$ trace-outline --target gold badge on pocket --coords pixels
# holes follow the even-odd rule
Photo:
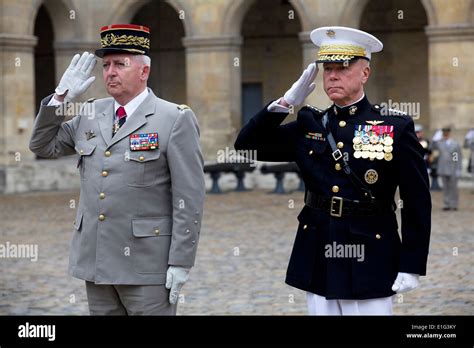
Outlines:
[[[378,180],[378,175],[377,171],[373,169],[369,169],[365,174],[365,181],[369,184],[375,184]]]

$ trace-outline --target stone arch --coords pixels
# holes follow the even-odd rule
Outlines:
[[[72,38],[84,36],[84,29],[82,23],[81,17],[78,13],[77,7],[74,5],[74,1],[70,0],[53,1],[53,0],[36,1],[29,17],[27,32],[29,35],[33,35],[36,16],[41,5],[44,5],[51,17],[56,41],[66,41]],[[74,27],[74,30],[61,30],[62,28],[66,28],[73,23]],[[75,20],[70,19],[70,11],[75,11]]]
[[[149,55],[152,61],[150,75],[148,82],[148,86],[153,89],[154,93],[161,98],[180,104],[185,103],[187,99],[186,92],[186,61],[185,48],[183,44],[183,39],[186,35],[183,21],[179,17],[179,12],[167,1],[149,1],[142,3],[144,5],[137,9],[130,21],[132,23],[145,25],[150,28],[151,32],[150,43],[150,51]]]
[[[428,60],[429,45],[425,29],[429,21],[426,9],[422,1],[403,0],[380,2],[376,0],[369,0],[366,5],[362,14],[359,28],[374,35],[384,43],[384,50],[374,55],[371,60],[372,70],[372,76],[365,88],[370,100],[375,103],[404,103],[413,108],[405,111],[415,118],[415,122],[428,126],[430,121],[430,106]],[[403,15],[403,20],[399,17]]]
[[[43,98],[51,93],[55,88],[55,76],[56,64],[54,48],[55,35],[52,16],[44,5],[39,7],[34,25],[34,34],[37,39],[37,43],[34,49],[34,68],[35,100],[34,107],[38,106]]]
[[[255,2],[257,0],[236,0],[229,2],[229,6],[225,9],[222,24],[222,28],[221,32],[225,35],[234,36],[240,36],[241,29],[241,25],[246,14],[250,8]],[[306,10],[305,0],[289,0],[289,2],[295,10],[298,17],[301,23],[302,31],[308,31],[312,29],[312,22],[308,15],[309,11]]]
[[[471,24],[474,24],[474,0],[471,0],[471,3],[469,13],[468,15],[469,21]]]
[[[275,5],[275,0],[260,0],[252,2],[243,17],[239,34],[243,39],[241,50],[242,63],[240,71],[241,77],[241,91],[242,119],[240,123],[244,124],[270,100],[283,94],[287,89],[301,73],[301,66],[303,62],[302,45],[298,35],[302,32],[302,24],[298,11],[293,5],[292,1],[280,1]],[[295,17],[289,17],[290,13]]]
[[[370,0],[359,0],[355,1],[351,0],[346,2],[346,5],[339,18],[340,25],[358,28],[361,20],[361,17],[366,7]],[[420,1],[424,8],[427,16],[428,22],[428,26],[435,26],[438,22],[438,18],[436,8],[433,4],[433,0],[420,0]]]
[[[123,0],[116,5],[116,9],[109,18],[108,23],[127,23],[131,21],[134,16],[140,9],[152,0]],[[184,16],[183,23],[185,31],[185,37],[189,37],[194,35],[195,31],[195,27],[191,16],[189,15],[191,12],[189,5],[186,1],[178,0],[161,0],[169,4],[178,14],[182,11],[184,11]]]

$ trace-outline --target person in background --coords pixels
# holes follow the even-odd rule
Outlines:
[[[429,173],[429,158],[431,153],[429,141],[425,139],[423,126],[419,124],[415,124],[415,132],[419,141],[421,146],[422,146],[424,152],[424,156],[423,157],[428,171]]]
[[[458,180],[461,175],[462,165],[462,157],[461,148],[458,142],[451,138],[451,126],[446,126],[442,128],[442,139],[433,143],[433,150],[437,150],[439,152],[438,163],[438,175],[441,177],[443,186],[443,202],[444,204],[443,211],[458,210],[459,195],[458,190]]]
[[[468,132],[465,137],[464,144],[464,148],[469,149],[470,151],[469,159],[468,164],[467,171],[472,174],[471,175],[471,176],[474,181],[474,128],[471,128]],[[470,192],[474,194],[474,189]]]
[[[429,165],[429,171],[431,178],[431,184],[430,191],[442,191],[438,181],[438,160],[439,154],[438,150],[433,149],[434,144],[442,139],[442,133],[441,129],[437,129],[432,138],[429,150],[429,155],[428,159]]]

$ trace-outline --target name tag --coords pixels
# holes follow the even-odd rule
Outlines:
[[[130,151],[145,151],[154,150],[159,148],[158,133],[146,133],[144,134],[136,134],[130,135]]]

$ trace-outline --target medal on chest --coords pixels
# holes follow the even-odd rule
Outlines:
[[[354,137],[353,140],[354,158],[359,159],[381,160],[390,161],[393,159],[393,145],[394,141],[393,138],[394,134],[393,131],[394,127],[385,125],[355,125]]]

